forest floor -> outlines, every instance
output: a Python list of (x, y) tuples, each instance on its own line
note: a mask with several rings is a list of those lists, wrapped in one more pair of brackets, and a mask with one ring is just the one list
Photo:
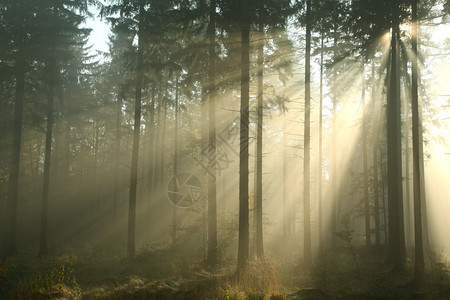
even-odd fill
[(251, 260), (247, 274), (237, 282), (234, 276), (235, 260), (230, 257), (222, 257), (218, 268), (211, 270), (198, 258), (190, 257), (187, 252), (164, 247), (144, 248), (139, 251), (132, 262), (119, 255), (106, 255), (87, 245), (75, 252), (67, 251), (44, 258), (38, 258), (30, 253), (24, 253), (14, 257), (1, 260), (0, 268), (0, 299), (159, 299), (314, 299), (450, 299), (450, 279), (448, 266), (444, 262), (430, 263), (427, 269), (427, 274), (421, 286), (412, 285), (412, 268), (401, 274), (392, 273), (386, 264), (383, 250), (361, 250), (353, 252), (345, 248), (341, 248), (327, 254), (308, 271), (299, 262), (301, 258), (281, 253), (268, 255), (265, 261)]

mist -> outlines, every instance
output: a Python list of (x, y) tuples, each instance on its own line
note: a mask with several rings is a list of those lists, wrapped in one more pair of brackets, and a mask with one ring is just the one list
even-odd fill
[(85, 1), (39, 0), (34, 3), (7, 0), (0, 7), (0, 299), (264, 299), (445, 298), (450, 296), (449, 259), (450, 251), (449, 226), (450, 128), (449, 1), (310, 1)]

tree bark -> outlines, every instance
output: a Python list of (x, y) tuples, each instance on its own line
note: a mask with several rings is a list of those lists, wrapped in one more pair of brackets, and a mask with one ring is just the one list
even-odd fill
[[(331, 187), (331, 247), (334, 248), (337, 246), (337, 240), (335, 234), (334, 234), (337, 230), (337, 212), (339, 193), (337, 185), (337, 123), (337, 110), (338, 98), (336, 91), (334, 91), (333, 99), (332, 100), (333, 104), (332, 113), (332, 154)], [(336, 20), (334, 20), (333, 45), (334, 50), (333, 57), (337, 57), (337, 34), (338, 36)], [(334, 90), (338, 84), (336, 82), (337, 72), (333, 69)], [(334, 65), (333, 68), (336, 68)]]
[(367, 125), (366, 118), (365, 91), (366, 86), (365, 75), (365, 69), (363, 65), (362, 92), (362, 108), (363, 112), (362, 119), (362, 134), (363, 142), (362, 140), (363, 146), (363, 171), (364, 193), (365, 222), (366, 247), (371, 247), (370, 211), (369, 187), (368, 182), (368, 171), (367, 136)]
[[(405, 170), (404, 179), (405, 183), (404, 190), (405, 198), (404, 196), (405, 226), (405, 248), (410, 248), (413, 244), (413, 222), (412, 224), (413, 217), (411, 213), (411, 199), (410, 170), (410, 137), (409, 137), (411, 125), (410, 117), (409, 113), (409, 97), (411, 94), (405, 91), (404, 110), (404, 122), (403, 126), (404, 126), (403, 132), (405, 148), (404, 152)], [(408, 66), (407, 61), (404, 61), (404, 67), (406, 72)], [(409, 77), (407, 76), (409, 82)]]
[(93, 118), (93, 161), (92, 170), (91, 195), (93, 202), (97, 202), (98, 200), (98, 191), (97, 174), (98, 156), (99, 150), (98, 152), (99, 138), (99, 126), (98, 117), (94, 113)]
[(310, 58), (311, 54), (311, 0), (307, 0), (306, 41), (305, 66), (305, 104), (304, 127), (304, 168), (303, 172), (304, 188), (303, 190), (304, 212), (304, 267), (310, 267), (312, 262), (311, 237), (310, 210), (310, 109), (311, 93), (310, 89), (311, 81)]
[(127, 251), (127, 255), (129, 259), (133, 259), (135, 256), (135, 237), (136, 215), (136, 205), (137, 183), (138, 164), (141, 118), (141, 107), (142, 83), (144, 74), (143, 65), (143, 45), (144, 47), (143, 38), (143, 19), (144, 9), (142, 1), (140, 1), (139, 8), (138, 40), (137, 65), (135, 83), (135, 109), (133, 139), (130, 181), (129, 202), (128, 228)]
[(287, 161), (286, 144), (287, 140), (286, 139), (286, 133), (287, 135), (286, 126), (286, 118), (283, 118), (283, 162), (282, 160), (283, 168), (282, 172), (283, 179), (282, 183), (283, 201), (283, 236), (285, 237), (289, 234), (290, 230), (290, 223), (289, 221), (290, 217), (290, 212), (288, 209), (287, 188), (287, 182), (286, 184), (287, 176), (287, 164), (286, 159)]
[[(423, 245), (425, 254), (433, 260), (435, 255), (431, 247), (430, 234), (428, 227), (427, 202), (425, 183), (424, 170), (424, 165), (423, 142), (424, 144), (423, 135), (423, 129), (421, 121), (422, 111), (422, 105), (419, 105), (418, 109), (419, 115), (419, 146), (420, 168), (420, 174), (424, 175), (420, 177), (421, 195), (422, 224), (423, 230)], [(417, 50), (416, 54), (418, 54), (420, 50), (420, 27), (419, 20), (417, 20), (417, 25), (416, 29), (417, 33)], [(420, 73), (418, 69), (417, 74), (417, 82), (418, 88), (420, 83)], [(417, 6), (419, 3), (417, 1)]]
[(372, 128), (373, 134), (373, 151), (372, 155), (373, 167), (373, 183), (374, 199), (374, 203), (375, 235), (375, 244), (378, 248), (381, 244), (381, 238), (380, 231), (381, 233), (380, 222), (380, 215), (379, 195), (378, 156), (378, 146), (379, 124), (379, 113), (375, 113), (380, 106), (377, 106), (376, 102), (375, 89), (376, 91), (375, 70), (374, 61), (372, 58), (372, 110), (375, 114), (373, 118)]
[(415, 247), (415, 255), (414, 282), (417, 284), (421, 283), (425, 272), (424, 259), (422, 216), (421, 197), (422, 182), (421, 179), (423, 176), (420, 169), (420, 160), (424, 158), (420, 156), (420, 150), (419, 143), (421, 142), (419, 133), (419, 129), (421, 125), (421, 119), (419, 114), (418, 95), (418, 84), (417, 35), (418, 20), (417, 15), (417, 8), (418, 0), (414, 0), (412, 3), (412, 48), (413, 52), (412, 59), (412, 106), (413, 156), (413, 176), (414, 198), (414, 225)]
[(249, 141), (249, 58), (249, 37), (248, 8), (248, 0), (242, 0), (241, 31), (241, 88), (240, 121), (240, 139), (239, 172), (239, 226), (238, 249), (237, 276), (239, 279), (244, 275), (248, 267), (249, 245), (249, 214), (248, 199), (249, 193), (248, 189), (249, 169), (249, 155), (248, 151)]
[(49, 198), (50, 176), (51, 149), (52, 145), (52, 136), (54, 117), (53, 112), (53, 108), (55, 84), (55, 63), (52, 58), (52, 60), (49, 65), (48, 71), (49, 77), (47, 97), (47, 120), (45, 152), (44, 164), (43, 183), (42, 201), (41, 212), (41, 223), (40, 246), (38, 256), (44, 256), (48, 254), (48, 206)]
[(216, 78), (215, 49), (216, 45), (215, 38), (216, 3), (215, 0), (211, 0), (209, 13), (210, 21), (208, 30), (209, 46), (208, 52), (209, 56), (209, 71), (208, 77), (209, 97), (208, 101), (209, 115), (208, 123), (209, 131), (209, 135), (208, 135), (210, 151), (213, 151), (212, 161), (209, 161), (210, 171), (209, 171), (212, 175), (208, 176), (208, 254), (207, 261), (210, 266), (214, 266), (217, 262), (217, 220), (216, 185), (216, 157), (217, 153), (216, 144), (216, 136), (215, 103), (216, 88), (215, 83)]
[(148, 179), (149, 187), (149, 212), (148, 214), (151, 218), (151, 200), (153, 199), (155, 192), (155, 169), (156, 165), (155, 158), (155, 150), (154, 141), (156, 136), (155, 131), (156, 126), (155, 125), (155, 103), (156, 99), (155, 92), (155, 84), (154, 80), (152, 84), (151, 97), (150, 110), (149, 123), (150, 121), (149, 128), (149, 159), (149, 181)]
[[(206, 76), (203, 79), (204, 84), (202, 85), (201, 98), (202, 102), (201, 109), (201, 116), (202, 120), (200, 124), (202, 140), (202, 149), (208, 146), (208, 136), (209, 134), (208, 125), (209, 119), (208, 121), (207, 93), (206, 81), (207, 82)], [(207, 198), (203, 203), (203, 257), (206, 262), (208, 253), (207, 251), (208, 245), (208, 232), (209, 228), (207, 222), (208, 224), (208, 219), (206, 207), (207, 203)]]
[(322, 27), (321, 36), (321, 43), (320, 66), (320, 84), (319, 107), (319, 154), (318, 163), (319, 167), (318, 174), (319, 174), (318, 189), (318, 242), (319, 255), (323, 255), (323, 195), (322, 186), (323, 150), (323, 87), (323, 76), (324, 54), (323, 56), (324, 48), (324, 32)]
[[(176, 79), (175, 106), (175, 115), (174, 122), (175, 120), (174, 133), (174, 164), (173, 173), (174, 179), (176, 179), (178, 168), (178, 105), (178, 75)], [(177, 222), (176, 206), (172, 206), (172, 245), (175, 245), (176, 240)], [(171, 189), (174, 191), (178, 190), (177, 189), (176, 182), (178, 180), (173, 180), (175, 186)]]
[(389, 243), (388, 230), (388, 221), (387, 212), (388, 208), (386, 203), (387, 201), (386, 197), (387, 181), (387, 165), (386, 167), (387, 162), (387, 160), (385, 164), (383, 161), (383, 153), (381, 145), (379, 150), (380, 154), (380, 158), (379, 165), (380, 163), (381, 181), (382, 198), (383, 208), (383, 214), (384, 236), (384, 240), (386, 245), (390, 244)]
[(120, 151), (121, 143), (121, 116), (122, 112), (123, 94), (122, 90), (118, 95), (117, 101), (116, 122), (115, 152), (114, 169), (114, 183), (113, 206), (113, 220), (114, 224), (116, 223), (117, 211), (117, 200), (118, 202), (120, 188), (119, 187), (119, 179), (120, 161), (121, 163), (120, 155), (121, 149)]
[(402, 184), (402, 160), (401, 137), (401, 109), (399, 76), (398, 51), (399, 29), (399, 18), (396, 4), (393, 4), (392, 36), (391, 41), (391, 58), (387, 110), (387, 131), (388, 183), (389, 237), (389, 260), (392, 265), (394, 271), (405, 271), (405, 260), (404, 222), (403, 209)]
[(256, 166), (256, 197), (255, 201), (256, 205), (256, 251), (258, 259), (262, 259), (264, 255), (263, 238), (263, 223), (262, 190), (262, 151), (263, 143), (262, 145), (263, 129), (263, 71), (264, 67), (263, 63), (264, 55), (263, 49), (264, 45), (264, 28), (261, 18), (259, 24), (258, 46), (257, 53), (257, 83), (258, 87), (257, 104), (257, 127)]

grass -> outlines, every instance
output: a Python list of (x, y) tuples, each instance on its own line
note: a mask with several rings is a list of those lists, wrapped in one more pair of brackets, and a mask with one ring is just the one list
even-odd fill
[(46, 261), (41, 261), (33, 267), (22, 265), (29, 262), (25, 259), (21, 258), (14, 261), (13, 260), (9, 266), (5, 258), (1, 267), (3, 275), (3, 279), (0, 283), (0, 293), (3, 299), (43, 299), (54, 298), (77, 299), (82, 297), (81, 289), (76, 279), (71, 259), (61, 264), (53, 263)]
[[(235, 261), (229, 257), (222, 257), (218, 269), (208, 269), (201, 259), (185, 249), (180, 249), (161, 246), (144, 248), (137, 252), (136, 260), (130, 261), (123, 255), (106, 255), (95, 249), (88, 251), (71, 251), (43, 259), (39, 259), (30, 254), (22, 254), (13, 258), (3, 259), (0, 264), (0, 299), (45, 299), (54, 298), (77, 299), (211, 299), (261, 300), (276, 299), (406, 299), (414, 298), (423, 299), (445, 299), (450, 297), (450, 282), (448, 265), (443, 258), (429, 265), (424, 283), (420, 288), (411, 285), (412, 273), (411, 265), (406, 274), (393, 274), (384, 262), (385, 257), (383, 251), (356, 249), (360, 264), (360, 275), (354, 266), (353, 254), (344, 247), (324, 255), (322, 259), (315, 261), (314, 268), (308, 271), (304, 270), (300, 264), (301, 258), (274, 254), (262, 260), (252, 260), (246, 273), (238, 281), (234, 275)], [(84, 253), (76, 257), (71, 258), (72, 253)]]

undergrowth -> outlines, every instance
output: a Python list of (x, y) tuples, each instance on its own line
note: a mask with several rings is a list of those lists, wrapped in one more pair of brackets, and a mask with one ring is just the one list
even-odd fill
[(223, 282), (219, 283), (218, 294), (219, 299), (224, 300), (266, 300), (270, 299), (274, 300), (281, 299), (285, 299), (280, 282), (280, 277), (275, 265), (269, 257), (267, 257), (250, 263), (247, 269), (241, 274), (239, 278), (235, 276), (229, 278)]
[[(427, 276), (423, 290), (413, 290), (409, 284), (411, 272), (398, 275), (392, 274), (384, 260), (384, 252), (379, 249), (362, 250), (355, 247), (349, 252), (352, 239), (350, 228), (344, 227), (340, 248), (325, 253), (316, 261), (313, 269), (308, 271), (303, 270), (298, 257), (288, 259), (283, 255), (268, 256), (264, 259), (250, 261), (247, 270), (238, 277), (234, 274), (236, 263), (234, 259), (223, 260), (214, 268), (209, 268), (198, 255), (189, 257), (185, 252), (169, 247), (146, 247), (140, 251), (133, 261), (120, 257), (108, 257), (99, 255), (98, 250), (88, 257), (75, 257), (76, 277), (72, 260), (67, 256), (60, 256), (53, 260), (37, 260), (31, 256), (0, 260), (0, 299), (47, 299), (51, 298), (70, 299), (154, 299), (161, 300), (198, 299), (241, 300), (316, 299), (339, 297), (343, 298), (350, 297), (375, 299), (380, 297), (405, 298), (421, 295), (446, 299), (450, 292), (449, 266), (445, 258), (441, 257), (427, 268)], [(355, 266), (355, 256), (358, 256), (359, 271)]]
[[(44, 299), (53, 298), (76, 299), (81, 298), (82, 292), (75, 275), (72, 261), (70, 258), (67, 263), (61, 264), (53, 264), (52, 266), (48, 267), (39, 266), (33, 273), (26, 278), (20, 281), (16, 289), (6, 295), (5, 294), (5, 299)], [(6, 264), (4, 261), (1, 266), (6, 269)]]

